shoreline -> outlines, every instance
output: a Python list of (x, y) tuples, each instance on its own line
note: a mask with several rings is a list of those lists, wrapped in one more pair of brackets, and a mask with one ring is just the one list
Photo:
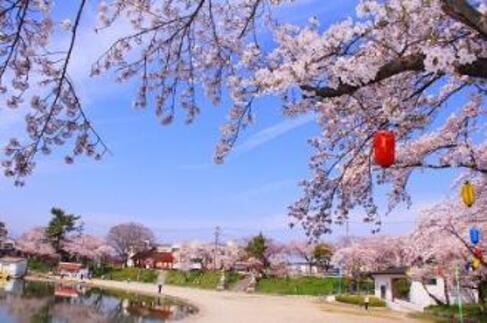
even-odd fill
[(197, 289), (170, 285), (164, 285), (162, 294), (157, 294), (157, 284), (93, 279), (89, 280), (57, 279), (28, 275), (24, 279), (51, 282), (81, 283), (94, 287), (119, 290), (152, 296), (165, 296), (177, 299), (196, 307), (199, 312), (180, 321), (182, 322), (217, 323), (250, 323), (294, 323), (317, 323), (328, 322), (355, 323), (359, 321), (365, 323), (412, 322), (421, 322), (421, 321), (409, 318), (402, 314), (389, 311), (372, 311), (366, 312), (360, 308), (338, 306), (334, 304), (324, 302), (322, 298), (314, 296), (285, 296), (258, 294), (250, 294), (238, 292)]
[[(201, 314), (202, 316), (202, 308), (190, 300), (165, 293), (159, 294), (158, 292), (146, 290), (139, 290), (126, 286), (106, 286), (102, 282), (107, 280), (93, 279), (89, 280), (87, 279), (81, 280), (77, 279), (65, 278), (63, 279), (51, 277), (45, 277), (37, 275), (27, 275), (21, 279), (28, 281), (37, 282), (55, 283), (78, 284), (83, 284), (93, 288), (98, 288), (108, 290), (112, 290), (123, 291), (129, 293), (154, 297), (167, 297), (187, 304), (196, 308), (196, 313), (178, 322), (184, 322), (193, 321), (194, 319), (198, 319)], [(119, 282), (117, 283), (121, 283), (129, 285), (134, 283)], [(118, 282), (114, 281), (109, 280), (106, 282)], [(140, 283), (150, 285), (152, 285), (148, 283)]]

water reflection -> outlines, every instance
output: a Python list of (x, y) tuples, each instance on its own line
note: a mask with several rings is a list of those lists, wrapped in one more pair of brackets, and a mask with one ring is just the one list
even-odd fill
[(88, 288), (84, 285), (57, 285), (39, 282), (27, 282), (20, 280), (13, 280), (5, 282), (0, 282), (0, 322), (10, 323), (17, 322), (21, 323), (62, 322), (82, 323), (87, 322), (120, 322), (124, 323), (139, 322), (163, 322), (180, 320), (198, 311), (194, 307), (174, 299), (166, 297), (159, 298), (116, 291), (111, 291), (94, 288)]

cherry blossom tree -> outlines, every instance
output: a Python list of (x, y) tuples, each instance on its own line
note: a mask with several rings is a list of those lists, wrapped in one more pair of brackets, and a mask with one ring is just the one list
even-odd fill
[(197, 241), (190, 241), (182, 244), (179, 251), (178, 261), (182, 269), (191, 269), (192, 264), (197, 264), (201, 265), (201, 270), (206, 270), (213, 269), (214, 257), (214, 245), (208, 243), (204, 243)]
[[(410, 275), (420, 281), (433, 277), (441, 277), (445, 281), (444, 302), (449, 303), (449, 293), (455, 286), (455, 267), (459, 268), (461, 275), (461, 283), (464, 288), (471, 289), (479, 294), (479, 299), (484, 302), (486, 297), (484, 289), (487, 284), (487, 255), (485, 251), (487, 247), (486, 241), (481, 241), (478, 247), (484, 251), (485, 256), (480, 259), (480, 268), (472, 270), (471, 266), (472, 258), (475, 254), (474, 247), (469, 240), (469, 229), (474, 226), (480, 229), (483, 233), (487, 232), (487, 218), (485, 214), (486, 208), (484, 192), (485, 188), (480, 192), (481, 197), (473, 209), (467, 209), (458, 203), (448, 201), (426, 210), (422, 213), (417, 227), (411, 235), (410, 240), (414, 247), (409, 249), (409, 260), (412, 266)], [(437, 303), (443, 303), (443, 300), (436, 299)]]
[(350, 276), (355, 279), (362, 277), (370, 272), (384, 270), (393, 267), (405, 267), (409, 265), (408, 250), (408, 237), (378, 236), (374, 236), (355, 240), (351, 243), (338, 248), (335, 250), (331, 263), (341, 269), (344, 274)]
[[(479, 186), (477, 181), (479, 198), (472, 208), (467, 208), (458, 201), (446, 200), (431, 208), (425, 210), (420, 214), (417, 225), (412, 233), (403, 237), (372, 237), (357, 239), (338, 248), (333, 257), (333, 263), (343, 269), (346, 274), (356, 278), (364, 275), (372, 271), (378, 271), (393, 267), (406, 267), (410, 278), (422, 283), (427, 293), (439, 304), (449, 304), (451, 295), (456, 285), (455, 269), (459, 267), (462, 289), (471, 290), (472, 300), (477, 292), (480, 300), (485, 300), (486, 296), (484, 289), (487, 284), (487, 243), (483, 239), (477, 247), (483, 250), (484, 256), (480, 258), (480, 268), (472, 270), (472, 258), (476, 255), (475, 248), (469, 241), (469, 228), (476, 227), (485, 234), (487, 227), (485, 186)], [(441, 277), (444, 282), (444, 297), (440, 298), (431, 293), (426, 283), (427, 279)]]
[[(171, 123), (179, 106), (186, 112), (187, 122), (193, 121), (200, 111), (196, 98), (197, 91), (203, 91), (208, 99), (218, 105), (225, 90), (233, 101), (228, 121), (222, 128), (222, 138), (216, 149), (215, 160), (220, 163), (233, 147), (241, 130), (252, 123), (254, 102), (263, 96), (272, 95), (282, 99), (283, 114), (290, 117), (313, 112), (321, 128), (320, 135), (310, 141), (315, 151), (309, 162), (313, 177), (302, 182), (303, 196), (289, 208), (292, 224), (301, 224), (311, 238), (330, 232), (332, 223), (345, 221), (353, 208), (363, 208), (365, 221), (376, 225), (374, 232), (380, 228), (381, 216), (374, 193), (378, 185), (390, 184), (388, 211), (402, 202), (411, 203), (407, 185), (415, 170), (462, 169), (485, 185), (487, 170), (487, 147), (485, 143), (485, 107), (483, 101), (487, 68), (485, 6), (481, 1), (453, 0), (411, 0), (361, 1), (357, 7), (357, 18), (348, 18), (322, 30), (316, 17), (305, 26), (292, 26), (273, 17), (273, 9), (287, 0), (244, 0), (228, 1), (212, 0), (184, 1), (111, 0), (99, 2), (98, 29), (111, 29), (117, 22), (128, 21), (133, 30), (110, 45), (92, 67), (92, 75), (113, 72), (119, 81), (134, 79), (141, 83), (134, 102), (137, 108), (152, 106), (163, 124)], [(5, 174), (15, 178), (19, 185), (34, 170), (36, 153), (49, 153), (58, 145), (71, 141), (75, 146), (65, 159), (70, 164), (75, 156), (85, 154), (100, 159), (108, 149), (85, 116), (68, 71), (86, 1), (80, 0), (74, 20), (53, 21), (53, 0), (3, 1), (0, 5), (0, 87), (9, 108), (23, 107), (33, 80), (39, 80), (43, 90), (30, 99), (30, 110), (26, 118), (28, 141), (12, 139), (6, 147)], [(382, 129), (393, 130), (398, 140), (397, 158), (393, 167), (382, 169), (373, 163), (371, 151), (373, 134)], [(65, 51), (53, 51), (48, 40), (59, 27), (68, 34), (70, 40)], [(259, 33), (265, 29), (274, 34), (274, 46), (263, 46)], [(455, 105), (453, 115), (445, 106), (462, 94), (467, 99), (464, 105)]]
[(310, 275), (312, 271), (312, 267), (315, 263), (314, 255), (315, 245), (308, 242), (308, 241), (297, 240), (289, 242), (287, 246), (287, 251), (291, 257), (295, 256), (301, 258), (307, 263)]
[(55, 251), (45, 233), (45, 228), (41, 227), (36, 227), (32, 229), (23, 233), (16, 241), (16, 249), (24, 254), (32, 256), (49, 257), (56, 257), (58, 256)]
[(266, 243), (267, 248), (264, 254), (264, 269), (266, 269), (265, 273), (274, 276), (282, 277), (283, 276), (287, 276), (290, 274), (289, 261), (290, 261), (289, 257), (291, 249), (289, 245), (284, 243), (278, 242), (271, 239), (268, 239)]
[(242, 260), (245, 256), (245, 252), (243, 246), (239, 243), (235, 241), (228, 241), (224, 246), (219, 248), (220, 251), (218, 259), (220, 263), (219, 267), (228, 270), (232, 269), (237, 262)]
[(183, 269), (187, 269), (191, 268), (191, 264), (200, 263), (203, 270), (229, 270), (234, 267), (235, 263), (245, 258), (245, 252), (243, 247), (238, 241), (228, 241), (223, 244), (219, 244), (215, 250), (215, 243), (208, 243), (196, 241), (190, 241), (182, 244), (176, 257), (178, 262)]
[(125, 262), (128, 258), (130, 252), (138, 252), (152, 245), (155, 240), (154, 233), (148, 228), (141, 224), (129, 222), (113, 226), (109, 231), (106, 238), (107, 243), (114, 249), (119, 257)]
[(107, 244), (102, 238), (95, 236), (87, 234), (80, 234), (82, 235), (77, 235), (67, 238), (67, 241), (63, 243), (63, 250), (72, 257), (78, 260), (89, 261), (97, 261), (99, 262), (109, 258), (113, 258), (117, 255), (115, 249)]
[(313, 244), (308, 241), (299, 240), (295, 240), (290, 242), (287, 246), (288, 251), (289, 255), (298, 257), (304, 260), (308, 265), (310, 274), (313, 266), (317, 266), (320, 270), (325, 271), (329, 268), (331, 259), (333, 252), (333, 248), (330, 244), (322, 243)]

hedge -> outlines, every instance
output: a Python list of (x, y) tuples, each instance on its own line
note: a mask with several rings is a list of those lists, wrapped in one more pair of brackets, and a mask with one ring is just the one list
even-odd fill
[[(349, 304), (362, 305), (364, 305), (364, 300), (365, 296), (363, 295), (355, 295), (343, 294), (341, 295), (337, 295), (335, 298), (336, 301)], [(383, 300), (373, 296), (369, 296), (369, 306), (374, 307), (384, 307), (387, 305), (386, 304)]]

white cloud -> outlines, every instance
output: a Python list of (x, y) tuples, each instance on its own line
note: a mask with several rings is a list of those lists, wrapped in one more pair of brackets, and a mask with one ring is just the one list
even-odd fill
[(285, 179), (287, 180), (282, 180), (271, 182), (265, 184), (245, 191), (237, 195), (237, 199), (245, 200), (246, 201), (268, 196), (270, 194), (278, 192), (288, 188), (297, 187), (297, 180), (293, 179)]
[(292, 119), (288, 119), (284, 121), (272, 126), (262, 130), (253, 135), (241, 144), (235, 148), (235, 154), (238, 155), (255, 149), (267, 143), (268, 142), (276, 139), (295, 129), (305, 125), (315, 120), (315, 116), (309, 114), (296, 118)]

